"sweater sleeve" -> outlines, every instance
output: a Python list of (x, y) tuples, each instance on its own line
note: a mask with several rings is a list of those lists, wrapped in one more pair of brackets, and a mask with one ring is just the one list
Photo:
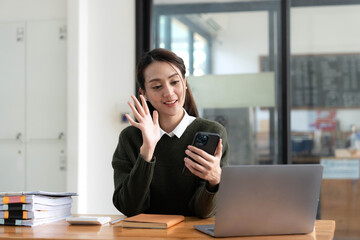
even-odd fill
[(118, 210), (127, 216), (132, 216), (145, 211), (150, 206), (150, 185), (153, 175), (155, 163), (156, 161), (154, 157), (150, 162), (148, 162), (142, 158), (138, 151), (132, 151), (128, 139), (122, 133), (119, 139), (119, 143), (113, 157), (112, 165), (114, 170), (114, 178), (115, 190), (113, 196), (113, 204)]
[[(196, 191), (189, 204), (191, 209), (193, 209), (197, 217), (204, 218), (208, 218), (214, 216), (216, 211), (216, 197), (218, 188), (214, 191), (209, 191), (206, 186), (207, 186), (207, 181), (199, 179), (200, 183)], [(222, 158), (220, 163), (221, 167), (228, 164), (229, 146), (228, 146), (226, 130), (224, 129), (219, 133), (223, 141), (223, 149)]]

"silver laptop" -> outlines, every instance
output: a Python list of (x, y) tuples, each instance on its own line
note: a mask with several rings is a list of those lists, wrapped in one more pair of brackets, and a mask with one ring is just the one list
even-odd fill
[(215, 220), (215, 225), (194, 225), (196, 229), (215, 237), (263, 235), (302, 234), (308, 233), (313, 231), (315, 222), (321, 186), (323, 167), (320, 165), (313, 164), (311, 165), (267, 165), (245, 166), (233, 166), (223, 167), (220, 186), (217, 198), (217, 208)]

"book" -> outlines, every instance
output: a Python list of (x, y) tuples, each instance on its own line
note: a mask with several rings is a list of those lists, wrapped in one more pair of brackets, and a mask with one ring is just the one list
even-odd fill
[(2, 204), (23, 203), (39, 203), (49, 205), (59, 205), (68, 204), (72, 202), (72, 200), (71, 196), (63, 197), (56, 197), (40, 195), (13, 195), (9, 196), (6, 196), (0, 197), (0, 203)]
[(0, 219), (0, 225), (17, 226), (30, 226), (30, 227), (53, 222), (65, 219), (70, 216), (72, 215), (70, 213), (69, 215), (51, 218), (37, 219), (24, 220), (14, 219)]
[(66, 216), (70, 214), (71, 212), (71, 207), (66, 209), (62, 209), (47, 211), (49, 210), (35, 211), (0, 211), (0, 218), (5, 219), (25, 219), (44, 218), (50, 218), (62, 216), (66, 215)]
[(165, 229), (170, 227), (183, 221), (184, 221), (184, 216), (180, 215), (173, 215), (151, 214), (140, 214), (135, 216), (127, 218), (122, 221), (122, 227), (133, 228), (146, 228), (161, 229)]
[(53, 205), (51, 205), (35, 203), (16, 203), (4, 204), (0, 204), (0, 212), (1, 210), (6, 211), (27, 211), (46, 210), (54, 210), (67, 208), (71, 208), (71, 202), (67, 204)]

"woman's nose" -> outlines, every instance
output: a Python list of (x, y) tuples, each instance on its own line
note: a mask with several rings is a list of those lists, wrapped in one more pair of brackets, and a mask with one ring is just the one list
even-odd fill
[(172, 96), (174, 91), (172, 86), (170, 85), (165, 85), (163, 93), (164, 97), (167, 97)]

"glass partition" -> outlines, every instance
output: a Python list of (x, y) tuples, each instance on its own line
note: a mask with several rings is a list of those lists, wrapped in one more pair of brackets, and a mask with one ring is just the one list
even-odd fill
[[(154, 1), (154, 47), (163, 47), (172, 50), (184, 59), (188, 72), (188, 81), (198, 105), (201, 117), (217, 121), (224, 125), (227, 130), (230, 149), (230, 164), (251, 164), (276, 163), (277, 128), (276, 105), (275, 97), (277, 76), (274, 64), (277, 60), (277, 36), (278, 30), (276, 10), (279, 6), (279, 1), (250, 1), (246, 4), (242, 1), (223, 2), (205, 1)], [(262, 72), (262, 63), (267, 65), (267, 73)], [(266, 63), (260, 60), (267, 56)]]
[[(324, 167), (320, 207), (320, 219), (332, 219), (336, 221), (335, 239), (360, 239), (360, 183), (359, 179), (360, 145), (360, 86), (360, 32), (356, 29), (360, 29), (360, 3), (352, 5), (326, 6), (326, 0), (322, 5), (298, 7), (291, 7), (291, 82), (292, 86), (291, 95), (291, 129), (292, 163), (296, 164), (305, 163), (321, 163)], [(337, 2), (342, 5), (342, 0)]]

